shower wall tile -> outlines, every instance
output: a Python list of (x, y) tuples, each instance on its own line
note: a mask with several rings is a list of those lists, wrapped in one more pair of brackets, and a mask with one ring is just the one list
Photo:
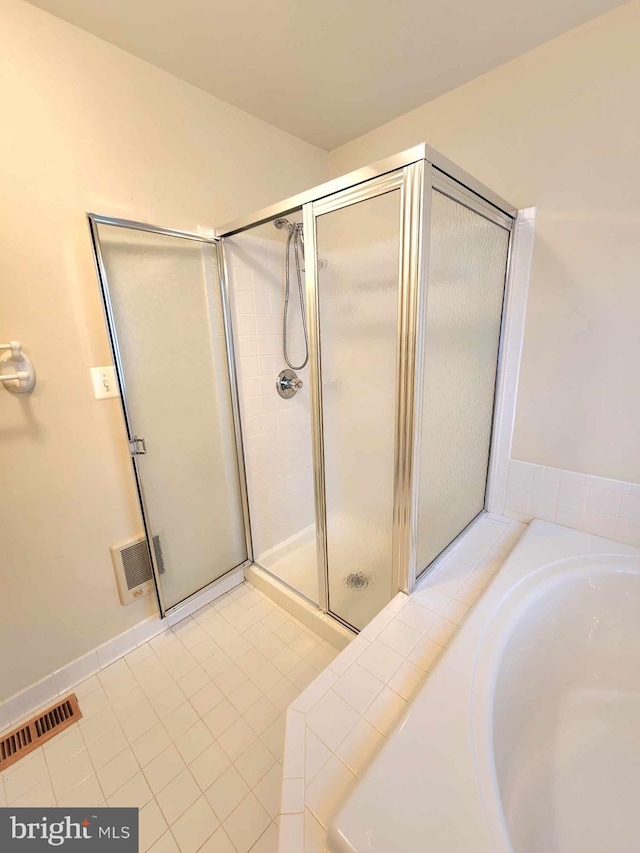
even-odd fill
[(504, 506), (504, 514), (508, 517), (527, 522), (534, 518), (557, 523), (572, 528), (640, 547), (640, 484), (592, 476), (561, 469), (556, 469), (511, 459), (508, 468)]
[[(240, 403), (245, 445), (245, 454), (255, 556), (259, 557), (314, 525), (313, 479), (308, 368), (297, 371), (305, 386), (290, 400), (284, 400), (276, 393), (276, 376), (286, 365), (282, 351), (282, 333), (284, 270), (284, 246), (282, 242), (244, 234), (226, 240), (226, 252), (229, 270), (230, 297), (236, 341)], [(292, 290), (293, 308), (290, 312), (293, 334), (300, 333), (295, 327), (297, 303)], [(304, 349), (292, 349), (290, 356), (295, 364), (304, 359)], [(291, 281), (295, 292), (295, 274)]]

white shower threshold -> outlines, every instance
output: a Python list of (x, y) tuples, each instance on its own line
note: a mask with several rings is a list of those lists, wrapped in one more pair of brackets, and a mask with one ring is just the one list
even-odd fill
[(263, 568), (255, 563), (245, 568), (245, 578), (264, 594), (298, 620), (336, 648), (342, 650), (353, 640), (356, 635), (336, 620), (321, 611), (315, 605), (298, 594), (276, 578)]

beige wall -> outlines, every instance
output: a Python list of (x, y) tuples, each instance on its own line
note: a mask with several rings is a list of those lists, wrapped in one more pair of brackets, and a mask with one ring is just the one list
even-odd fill
[(640, 4), (636, 1), (607, 14), (330, 153), (331, 173), (337, 175), (425, 140), (516, 205), (539, 207), (513, 455), (526, 461), (603, 476), (639, 482), (640, 366), (640, 109)]
[(162, 71), (19, 0), (0, 0), (0, 196), (0, 339), (20, 338), (38, 370), (38, 385), (32, 397), (22, 400), (0, 390), (0, 479), (2, 528), (0, 534), (0, 700), (143, 619), (154, 607), (150, 597), (125, 608), (119, 604), (109, 556), (109, 545), (139, 532), (140, 526), (118, 400), (94, 401), (88, 368), (110, 362), (84, 212), (90, 210), (192, 230), (217, 224), (325, 180), (327, 154), (261, 122)]

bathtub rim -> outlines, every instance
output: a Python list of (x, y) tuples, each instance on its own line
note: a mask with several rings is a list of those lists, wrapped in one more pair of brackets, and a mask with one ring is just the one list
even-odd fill
[[(433, 850), (472, 850), (476, 853), (495, 853), (496, 849), (479, 794), (475, 769), (471, 729), (470, 699), (474, 660), (479, 639), (497, 604), (520, 579), (549, 564), (566, 558), (608, 554), (640, 556), (640, 549), (552, 523), (534, 519), (530, 524), (481, 597), (367, 770), (363, 775), (330, 824), (327, 839), (331, 853), (406, 853), (419, 838), (422, 845), (428, 838)], [(447, 692), (452, 702), (441, 702), (443, 690)]]

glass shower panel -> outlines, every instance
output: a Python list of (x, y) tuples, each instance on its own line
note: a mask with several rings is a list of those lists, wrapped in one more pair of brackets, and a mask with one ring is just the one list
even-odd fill
[(317, 216), (318, 288), (324, 443), (329, 610), (354, 628), (362, 629), (392, 597), (392, 546), (396, 396), (396, 359), (398, 308), (401, 191), (395, 190)]
[(498, 352), (509, 239), (508, 231), (439, 191), (433, 190), (432, 201), (423, 375), (422, 430), (419, 484), (417, 571), (423, 571), (484, 508), (490, 448)]
[(144, 493), (148, 526), (159, 539), (161, 558), (160, 582), (165, 608), (170, 608), (247, 559), (219, 280), (215, 245), (166, 235), (100, 224), (98, 230), (124, 379), (130, 432), (145, 439), (146, 454), (135, 458)]
[[(289, 239), (288, 223), (294, 226), (302, 221), (302, 211), (294, 211), (278, 221), (282, 228), (271, 221), (224, 239), (237, 348), (239, 385), (254, 555), (255, 562), (314, 603), (319, 604), (315, 521), (309, 371), (307, 363), (295, 372), (304, 385), (291, 397), (285, 400), (276, 391), (276, 378), (287, 365), (284, 358), (283, 321), (288, 243), (290, 295), (287, 314), (287, 350), (291, 363), (298, 367), (305, 362), (306, 352), (303, 318), (306, 314), (304, 289), (301, 303), (294, 247)], [(298, 247), (301, 284), (304, 279), (304, 260)]]

